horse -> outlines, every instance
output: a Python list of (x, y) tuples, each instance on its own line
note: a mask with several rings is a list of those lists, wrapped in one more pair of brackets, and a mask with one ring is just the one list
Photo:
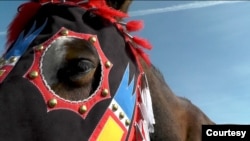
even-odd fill
[(142, 21), (132, 21), (124, 22), (131, 1), (123, 0), (35, 0), (24, 4), (19, 7), (17, 15), (10, 25), (8, 31), (7, 48), (0, 61), (0, 140), (9, 141), (17, 140), (22, 141), (62, 141), (66, 140), (75, 141), (118, 141), (122, 140), (135, 141), (200, 141), (202, 125), (215, 124), (209, 117), (187, 99), (175, 95), (168, 86), (159, 70), (150, 61), (149, 57), (144, 50), (153, 48), (148, 41), (140, 37), (134, 36), (129, 33), (142, 29)]

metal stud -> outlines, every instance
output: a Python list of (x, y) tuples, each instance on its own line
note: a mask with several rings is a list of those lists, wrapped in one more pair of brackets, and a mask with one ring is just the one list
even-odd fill
[(53, 98), (49, 100), (48, 103), (47, 103), (50, 108), (54, 108), (57, 104), (57, 99)]
[(38, 72), (36, 71), (32, 71), (29, 73), (29, 77), (32, 79), (36, 78), (37, 76), (38, 78)]
[(37, 51), (41, 51), (45, 48), (44, 47), (43, 45), (39, 45), (34, 49)]
[(130, 120), (128, 119), (125, 120), (125, 125), (128, 126), (130, 125)]
[(80, 106), (78, 111), (79, 111), (80, 114), (84, 114), (87, 110), (87, 109), (86, 105), (81, 105), (83, 106)]
[(6, 70), (0, 70), (0, 76), (2, 76)]
[(95, 43), (97, 41), (96, 37), (92, 36), (88, 39), (90, 41), (88, 42)]
[(118, 109), (118, 105), (117, 104), (113, 104), (112, 106), (112, 110), (115, 111), (119, 110)]
[(102, 93), (100, 94), (104, 97), (106, 97), (109, 93), (108, 89), (103, 89)]
[(18, 59), (18, 57), (14, 56), (13, 56), (9, 59), (9, 63), (13, 63), (17, 61)]
[(60, 35), (67, 36), (69, 32), (67, 29), (63, 29), (60, 33), (62, 34)]
[(111, 62), (109, 61), (108, 60), (105, 64), (106, 69), (107, 68), (110, 68), (111, 66)]
[(123, 114), (125, 113), (121, 112), (119, 114), (119, 118), (122, 119), (123, 119), (125, 115)]

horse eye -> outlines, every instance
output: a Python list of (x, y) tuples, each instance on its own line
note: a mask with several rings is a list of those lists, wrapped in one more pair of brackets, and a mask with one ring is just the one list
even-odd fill
[(81, 60), (77, 62), (76, 66), (72, 66), (77, 68), (75, 69), (79, 72), (87, 73), (88, 72), (93, 68), (95, 67), (93, 63), (91, 61), (87, 60)]
[(66, 66), (60, 69), (59, 70), (57, 74), (58, 79), (64, 81), (69, 81), (74, 80), (79, 78), (77, 77), (82, 77), (83, 75), (87, 75), (89, 72), (95, 68), (95, 65), (91, 61), (84, 59), (74, 59), (69, 61)]
[(90, 60), (79, 58), (81, 59), (77, 59), (71, 60), (66, 64), (68, 64), (66, 68), (64, 69), (66, 69), (66, 73), (70, 76), (80, 75), (85, 74), (92, 70), (94, 67), (95, 69), (95, 65)]

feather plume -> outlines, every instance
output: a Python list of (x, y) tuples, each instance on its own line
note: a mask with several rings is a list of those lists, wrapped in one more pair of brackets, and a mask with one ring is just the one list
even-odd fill
[(18, 9), (18, 12), (15, 18), (10, 25), (8, 31), (8, 39), (7, 43), (8, 45), (12, 43), (13, 41), (17, 39), (18, 36), (22, 31), (31, 18), (34, 16), (41, 6), (39, 3), (33, 2), (23, 3)]
[(135, 43), (149, 50), (153, 49), (152, 48), (152, 45), (149, 43), (151, 42), (149, 42), (145, 39), (135, 36), (133, 36), (132, 39)]
[(137, 31), (142, 29), (144, 25), (142, 20), (135, 20), (137, 21), (134, 20), (132, 21), (130, 21), (126, 23), (126, 28), (128, 32), (130, 32)]
[(149, 55), (144, 52), (141, 48), (136, 48), (137, 53), (143, 58), (146, 63), (150, 66), (151, 63)]
[(129, 16), (127, 14), (117, 10), (115, 10), (109, 7), (97, 7), (98, 13), (99, 13), (104, 17), (108, 19), (114, 21), (111, 19), (118, 18), (116, 17), (120, 18), (124, 18)]

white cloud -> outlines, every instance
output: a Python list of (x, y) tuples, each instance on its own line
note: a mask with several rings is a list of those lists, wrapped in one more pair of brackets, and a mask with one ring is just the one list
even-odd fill
[(187, 10), (190, 9), (201, 8), (213, 6), (224, 4), (229, 4), (241, 2), (242, 1), (196, 1), (198, 2), (193, 2), (185, 4), (177, 5), (168, 7), (160, 8), (149, 9), (134, 11), (129, 12), (129, 13), (131, 17), (140, 16), (155, 14), (162, 13), (170, 12), (175, 11)]

